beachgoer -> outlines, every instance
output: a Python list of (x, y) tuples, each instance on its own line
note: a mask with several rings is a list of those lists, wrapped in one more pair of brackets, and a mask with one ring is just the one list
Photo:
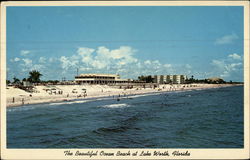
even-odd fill
[(15, 103), (15, 99), (14, 96), (12, 102)]
[(22, 98), (22, 104), (24, 104), (24, 98)]

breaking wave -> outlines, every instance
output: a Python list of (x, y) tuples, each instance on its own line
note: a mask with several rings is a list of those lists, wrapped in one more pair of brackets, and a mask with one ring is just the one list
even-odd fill
[(108, 105), (105, 105), (100, 107), (109, 108), (121, 108), (128, 107), (131, 105), (125, 104), (112, 104)]

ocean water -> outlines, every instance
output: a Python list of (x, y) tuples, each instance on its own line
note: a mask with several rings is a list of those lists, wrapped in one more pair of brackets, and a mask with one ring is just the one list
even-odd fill
[(78, 101), (42, 104), (8, 108), (7, 111), (7, 148), (243, 148), (244, 137), (243, 126), (243, 86), (237, 86), (224, 88), (179, 92), (163, 93), (151, 95), (135, 96), (130, 96), (119, 101), (111, 98), (104, 98), (96, 100), (88, 99)]

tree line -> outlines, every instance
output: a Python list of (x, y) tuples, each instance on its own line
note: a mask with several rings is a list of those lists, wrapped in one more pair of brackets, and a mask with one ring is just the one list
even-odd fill
[[(37, 70), (33, 70), (29, 72), (29, 77), (27, 78), (23, 78), (22, 81), (19, 79), (15, 77), (13, 79), (12, 83), (16, 85), (21, 84), (23, 84), (24, 81), (32, 83), (57, 83), (60, 81), (56, 80), (51, 80), (43, 81), (40, 79), (43, 75), (38, 71)], [(6, 80), (6, 83), (9, 84), (12, 82), (10, 80)]]
[[(33, 70), (29, 72), (29, 77), (27, 78), (23, 78), (22, 82), (21, 80), (15, 77), (14, 76), (12, 84), (22, 84), (24, 81), (32, 83), (53, 83), (55, 84), (59, 82), (59, 80), (51, 80), (43, 81), (40, 79), (43, 75), (38, 71), (37, 70)], [(185, 80), (186, 85), (187, 84), (196, 83), (205, 83), (210, 84), (214, 83), (219, 84), (223, 84), (227, 83), (232, 84), (239, 83), (241, 82), (233, 82), (231, 81), (227, 82), (222, 79), (220, 79), (216, 81), (212, 81), (208, 79), (194, 79), (194, 77), (192, 74), (191, 78)], [(138, 77), (139, 82), (140, 81), (143, 81), (147, 83), (154, 83), (154, 79), (151, 75), (147, 76), (144, 76), (142, 75)], [(10, 80), (6, 80), (6, 83), (9, 84), (12, 82)], [(170, 83), (172, 83), (171, 80)]]
[[(212, 81), (209, 79), (194, 79), (194, 78), (193, 74), (190, 78), (185, 80), (185, 84), (199, 83), (214, 84), (233, 84), (242, 83), (240, 82), (234, 82), (230, 80), (229, 82), (224, 81), (223, 79), (219, 79), (216, 81)], [(145, 81), (147, 83), (152, 83), (154, 82), (154, 78), (150, 75), (148, 76), (144, 76), (142, 75), (138, 77), (138, 80), (143, 81)], [(171, 79), (169, 83), (171, 84), (172, 83)]]

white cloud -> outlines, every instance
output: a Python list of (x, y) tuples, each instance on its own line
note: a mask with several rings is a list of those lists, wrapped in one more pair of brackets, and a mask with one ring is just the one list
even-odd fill
[(20, 53), (22, 56), (25, 56), (31, 53), (29, 50), (21, 50)]
[(70, 60), (66, 57), (65, 56), (61, 56), (59, 60), (61, 63), (62, 68), (67, 70), (71, 65), (71, 64)]
[(235, 53), (231, 54), (227, 57), (237, 60), (241, 60), (241, 56)]
[(235, 71), (239, 68), (238, 67), (242, 66), (242, 63), (230, 63), (232, 64), (227, 64), (225, 67), (227, 71)]
[(215, 44), (219, 44), (217, 45), (224, 44), (229, 44), (233, 43), (234, 40), (238, 39), (238, 36), (237, 35), (233, 33), (234, 34), (226, 35), (224, 36), (216, 39)]
[(41, 64), (36, 64), (32, 66), (30, 70), (38, 70), (39, 71), (45, 68), (45, 66)]
[(79, 57), (76, 55), (74, 55), (70, 57), (62, 56), (60, 57), (59, 60), (61, 63), (61, 65), (62, 69), (67, 70), (72, 67), (74, 68), (78, 68), (79, 67), (78, 63), (79, 65)]
[(174, 66), (172, 64), (168, 64), (168, 63), (163, 64), (158, 60), (146, 60), (142, 62), (138, 61), (134, 67), (133, 73), (135, 73), (135, 76), (142, 75), (148, 75), (165, 74), (172, 74), (174, 69)]
[[(44, 76), (51, 70), (51, 73), (55, 72), (55, 70), (62, 69), (58, 73), (58, 77), (74, 77), (76, 69), (77, 68), (79, 69), (79, 73), (107, 73), (120, 74), (124, 78), (136, 78), (140, 75), (171, 74), (190, 74), (195, 72), (191, 70), (192, 66), (189, 64), (182, 64), (184, 65), (176, 64), (164, 63), (163, 61), (155, 59), (151, 59), (141, 60), (136, 58), (137, 50), (129, 46), (121, 46), (117, 48), (113, 49), (108, 48), (104, 46), (102, 46), (95, 48), (79, 47), (74, 54), (71, 54), (71, 56), (67, 56), (63, 55), (59, 57), (37, 57), (37, 59), (32, 59), (27, 58), (19, 59), (21, 65), (23, 69), (26, 73), (32, 69), (40, 70)], [(221, 64), (221, 74), (225, 71), (231, 72), (237, 70), (240, 66), (239, 61), (230, 63), (225, 68), (224, 61), (218, 60), (213, 61), (214, 66), (218, 68), (218, 65)], [(233, 59), (231, 55), (229, 59)], [(46, 70), (46, 73), (42, 72)], [(55, 69), (51, 67), (55, 67)]]
[[(71, 61), (73, 57), (74, 56), (75, 61), (76, 59), (81, 61), (81, 65), (85, 66), (88, 68), (99, 69), (110, 68), (114, 67), (119, 68), (126, 65), (133, 63), (136, 63), (138, 60), (134, 57), (133, 56), (136, 51), (132, 48), (128, 46), (122, 46), (117, 49), (110, 50), (104, 46), (101, 46), (97, 48), (97, 50), (91, 48), (83, 47), (78, 48), (77, 53), (78, 54), (71, 57)], [(66, 63), (65, 61), (64, 64)]]
[[(238, 74), (243, 70), (243, 64), (240, 62), (234, 62), (230, 60), (226, 59), (223, 59), (219, 60), (212, 60), (211, 65), (214, 66), (214, 69), (213, 73), (217, 76), (224, 78), (234, 77), (232, 76)], [(230, 54), (228, 57), (232, 58), (234, 60), (239, 60), (242, 58), (239, 55), (235, 54)]]
[(10, 59), (11, 62), (16, 62), (20, 61), (20, 58), (16, 57), (14, 59)]
[(88, 71), (92, 70), (92, 68), (82, 67), (78, 69), (80, 70), (78, 71)]
[[(135, 50), (129, 46), (121, 46), (121, 47), (117, 49), (111, 50), (103, 46), (99, 47), (98, 46), (98, 50), (96, 52), (97, 54), (94, 59), (103, 65), (104, 67), (112, 63), (116, 63), (117, 65), (121, 67), (121, 66), (126, 65), (128, 64), (137, 62), (138, 60), (134, 57), (133, 56), (136, 51), (137, 50)], [(104, 62), (105, 64), (105, 65), (103, 64)]]
[(145, 62), (144, 60), (144, 64), (149, 65), (151, 64), (151, 61), (150, 60), (146, 60)]
[(17, 57), (13, 60), (16, 62), (20, 61), (20, 58)]
[(190, 69), (193, 67), (189, 64), (187, 64), (186, 63), (185, 68)]
[(159, 60), (147, 60), (143, 61), (139, 60), (135, 57), (136, 50), (129, 46), (122, 46), (118, 48), (114, 49), (110, 49), (104, 46), (101, 46), (96, 49), (91, 48), (83, 47), (78, 48), (75, 54), (69, 57), (65, 56), (60, 56), (59, 60), (61, 68), (66, 72), (67, 70), (75, 68), (79, 68), (79, 71), (83, 72), (106, 73), (113, 73), (122, 74), (123, 78), (132, 76), (136, 77), (141, 74), (145, 75), (156, 74), (165, 74), (173, 72), (173, 68), (172, 64), (161, 64)]
[(155, 60), (151, 62), (153, 63), (151, 64), (153, 64), (158, 66), (162, 64), (158, 61), (160, 60)]
[(93, 60), (92, 65), (91, 63), (92, 67), (93, 67), (97, 69), (102, 69), (106, 67), (107, 67), (107, 63), (105, 61)]
[(21, 64), (22, 68), (22, 71), (25, 72), (33, 70), (39, 70), (40, 72), (40, 70), (45, 68), (45, 66), (41, 64), (33, 64), (33, 61), (31, 59), (25, 58), (23, 59), (22, 60), (23, 63)]
[(56, 58), (51, 57), (47, 60), (52, 63), (52, 62), (56, 61)]
[(83, 47), (79, 47), (81, 48), (78, 48), (77, 52), (78, 54), (83, 56), (84, 55), (91, 55), (95, 50), (91, 48)]
[(46, 58), (44, 57), (40, 57), (39, 59), (39, 63), (46, 63)]
[(84, 47), (80, 47), (80, 49), (79, 47), (77, 51), (78, 55), (82, 56), (81, 57), (81, 60), (82, 62), (87, 64), (91, 64), (93, 60), (92, 55), (92, 54), (95, 50), (90, 48)]
[(231, 66), (232, 68), (237, 67), (242, 65), (242, 63), (235, 63), (231, 64)]
[(164, 64), (163, 66), (167, 68), (169, 68), (173, 66), (170, 64)]
[(211, 64), (218, 67), (218, 68), (222, 68), (223, 69), (225, 65), (224, 60), (212, 60), (212, 63)]
[(32, 60), (27, 58), (23, 59), (22, 59), (24, 63), (23, 65), (26, 67), (32, 67)]

